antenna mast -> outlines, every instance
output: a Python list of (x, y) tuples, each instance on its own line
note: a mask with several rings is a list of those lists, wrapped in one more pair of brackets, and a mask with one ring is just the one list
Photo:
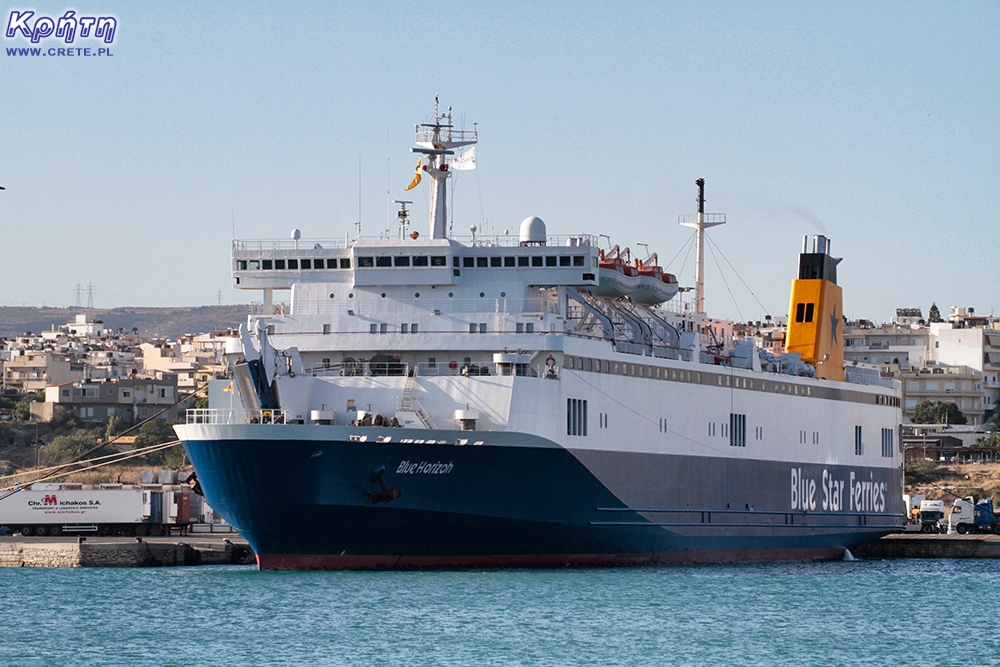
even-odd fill
[(696, 253), (697, 257), (696, 270), (695, 304), (697, 314), (705, 314), (704, 303), (704, 229), (726, 223), (725, 214), (705, 214), (704, 209), (704, 187), (705, 183), (704, 179), (700, 178), (695, 182), (699, 189), (698, 200), (698, 214), (684, 214), (679, 217), (679, 224), (697, 229), (696, 246)]
[(446, 181), (450, 174), (447, 157), (455, 154), (454, 149), (474, 145), (478, 142), (477, 131), (454, 130), (451, 106), (446, 113), (439, 113), (439, 98), (435, 95), (435, 104), (432, 122), (417, 126), (415, 142), (420, 148), (410, 148), (411, 152), (427, 156), (428, 164), (423, 167), (423, 172), (435, 181), (430, 189), (430, 238), (435, 239), (447, 238), (447, 222)]

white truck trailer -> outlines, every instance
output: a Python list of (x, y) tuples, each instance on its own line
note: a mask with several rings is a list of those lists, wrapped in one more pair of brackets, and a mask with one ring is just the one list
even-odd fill
[(8, 534), (19, 532), (24, 536), (40, 536), (88, 533), (103, 535), (163, 535), (170, 527), (162, 522), (162, 493), (144, 489), (110, 489), (76, 490), (49, 489), (41, 490), (24, 489), (8, 495), (0, 491), (0, 497), (5, 496), (0, 502), (0, 531), (5, 527)]

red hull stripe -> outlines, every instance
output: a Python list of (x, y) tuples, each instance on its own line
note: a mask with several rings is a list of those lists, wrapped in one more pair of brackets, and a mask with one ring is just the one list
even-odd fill
[(715, 551), (694, 551), (636, 554), (574, 554), (506, 555), (434, 556), (429, 557), (360, 555), (287, 555), (277, 554), (256, 556), (261, 571), (281, 570), (394, 570), (503, 567), (623, 566), (763, 562), (779, 562), (833, 560), (843, 556), (844, 550), (835, 548), (812, 548), (808, 549), (778, 549)]

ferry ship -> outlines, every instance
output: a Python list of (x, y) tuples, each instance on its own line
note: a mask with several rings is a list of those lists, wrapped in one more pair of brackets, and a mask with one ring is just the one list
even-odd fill
[(786, 353), (777, 357), (747, 341), (733, 341), (731, 324), (704, 315), (703, 250), (704, 229), (726, 222), (723, 215), (704, 213), (704, 181), (698, 179), (698, 213), (680, 218), (698, 234), (694, 302), (680, 307), (677, 279), (660, 268), (654, 254), (644, 260), (586, 233), (550, 236), (539, 217), (526, 217), (517, 233), (459, 239), (449, 234), (445, 187), (456, 168), (468, 166), (479, 132), (458, 129), (437, 103), (430, 121), (417, 126), (414, 152), (420, 156), (414, 183), (430, 181), (429, 233), (410, 232), (408, 202), (401, 202), (399, 231), (379, 238), (301, 239), (235, 240), (231, 251), (235, 288), (262, 291), (262, 303), (241, 328), (232, 379), (213, 382), (208, 410), (192, 410), (177, 429), (211, 506), (250, 541), (262, 570), (643, 565), (649, 564), (832, 559), (896, 529), (902, 522), (901, 388), (897, 382), (845, 369), (843, 359), (841, 290), (828, 239), (805, 240), (791, 291)]

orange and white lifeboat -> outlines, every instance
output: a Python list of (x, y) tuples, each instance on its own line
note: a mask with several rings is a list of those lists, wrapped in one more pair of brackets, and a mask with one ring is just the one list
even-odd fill
[(655, 306), (671, 299), (677, 294), (679, 285), (674, 275), (664, 272), (661, 267), (657, 266), (657, 257), (655, 253), (643, 261), (635, 259), (635, 267), (639, 276), (639, 284), (636, 290), (629, 295), (633, 303), (649, 306)]
[(623, 261), (617, 245), (608, 252), (601, 251), (598, 274), (599, 285), (591, 289), (592, 295), (600, 298), (615, 299), (632, 294), (638, 288), (640, 281), (639, 270)]

